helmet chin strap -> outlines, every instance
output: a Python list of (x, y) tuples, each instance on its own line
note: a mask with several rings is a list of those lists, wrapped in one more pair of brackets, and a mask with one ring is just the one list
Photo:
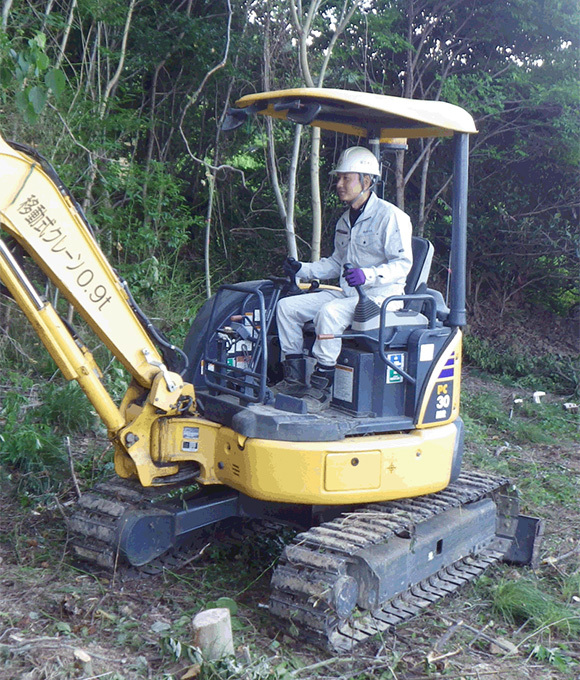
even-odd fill
[[(353, 200), (347, 203), (351, 208), (355, 202), (359, 200), (360, 197), (364, 195), (367, 191), (370, 192), (374, 186), (378, 183), (379, 177), (372, 175), (371, 178), (371, 184), (367, 188), (362, 190)], [(361, 186), (364, 186), (363, 181), (363, 175), (361, 172)]]

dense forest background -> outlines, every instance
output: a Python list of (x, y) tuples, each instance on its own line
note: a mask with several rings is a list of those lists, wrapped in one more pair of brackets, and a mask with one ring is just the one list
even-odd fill
[[(471, 141), (468, 288), (469, 317), (474, 327), (509, 316), (573, 319), (578, 312), (578, 220), (579, 102), (578, 59), (580, 15), (575, 0), (353, 0), (302, 3), (297, 0), (3, 0), (0, 39), (1, 131), (6, 138), (34, 145), (54, 166), (88, 214), (103, 249), (141, 302), (179, 341), (202, 301), (219, 283), (280, 274), (280, 263), (293, 241), (302, 260), (326, 254), (339, 210), (328, 174), (341, 149), (354, 141), (325, 134), (319, 142), (307, 128), (296, 134), (292, 125), (258, 121), (230, 134), (219, 131), (224, 115), (240, 96), (259, 90), (318, 85), (453, 102), (466, 108), (475, 117), (479, 132)], [(410, 213), (417, 233), (424, 233), (436, 244), (435, 281), (445, 290), (450, 213), (449, 144), (436, 140), (411, 141), (408, 151), (385, 156), (389, 168), (385, 195)], [(313, 232), (313, 220), (321, 226), (321, 237)]]

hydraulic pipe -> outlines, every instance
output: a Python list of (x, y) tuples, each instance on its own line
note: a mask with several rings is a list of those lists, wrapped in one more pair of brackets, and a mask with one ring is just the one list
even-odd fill
[(466, 311), (465, 307), (466, 293), (467, 213), (468, 179), (469, 137), (467, 133), (456, 133), (454, 139), (455, 144), (454, 155), (452, 214), (452, 230), (450, 288), (449, 304), (450, 310), (448, 321), (450, 326), (463, 327), (466, 323)]

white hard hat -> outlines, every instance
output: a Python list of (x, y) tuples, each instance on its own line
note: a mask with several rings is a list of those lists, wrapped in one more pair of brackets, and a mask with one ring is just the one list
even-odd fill
[(348, 148), (342, 152), (337, 164), (331, 174), (352, 172), (357, 173), (361, 173), (380, 177), (380, 172), (379, 163), (373, 152), (366, 148), (358, 146)]

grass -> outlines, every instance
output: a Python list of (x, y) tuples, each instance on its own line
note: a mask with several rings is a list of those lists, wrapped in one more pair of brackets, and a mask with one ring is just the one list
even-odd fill
[(12, 373), (7, 378), (10, 382), (5, 388), (0, 407), (0, 460), (6, 473), (17, 482), (17, 489), (23, 501), (32, 502), (38, 496), (60, 492), (70, 480), (69, 463), (64, 441), (65, 435), (73, 435), (99, 429), (92, 407), (76, 383), (67, 383), (60, 379), (46, 383), (33, 383), (30, 378)]
[(546, 583), (528, 578), (500, 582), (492, 591), (492, 606), (495, 613), (511, 624), (525, 624), (535, 629), (548, 627), (556, 629), (567, 638), (576, 638), (580, 632), (580, 613), (562, 602), (563, 592), (550, 592), (544, 587)]
[(491, 436), (504, 436), (512, 439), (515, 444), (551, 444), (558, 438), (564, 438), (573, 441), (580, 441), (580, 421), (577, 413), (564, 411), (563, 400), (535, 403), (533, 399), (533, 392), (524, 390), (513, 385), (511, 390), (505, 389), (503, 396), (491, 382), (489, 388), (482, 387), (471, 392), (464, 391), (462, 401), (463, 411), (462, 415), (468, 426), (468, 435), (475, 441), (486, 441)]
[(528, 352), (522, 353), (519, 348), (505, 343), (495, 342), (468, 333), (464, 337), (464, 356), (466, 364), (484, 371), (488, 375), (511, 382), (517, 381), (522, 388), (529, 390), (536, 390), (538, 385), (542, 385), (542, 389), (558, 394), (579, 397), (580, 393), (580, 357), (553, 353), (536, 356)]
[[(516, 480), (526, 505), (539, 507), (551, 504), (555, 501), (569, 507), (579, 503), (578, 479), (573, 472), (573, 458), (558, 445), (577, 447), (580, 439), (578, 415), (565, 411), (560, 402), (535, 403), (530, 393), (512, 391), (508, 389), (498, 390), (498, 383), (490, 381), (487, 388), (479, 382), (477, 388), (463, 393), (462, 403), (468, 446), (466, 457), (471, 464), (506, 476)], [(540, 461), (533, 453), (537, 446), (548, 451), (549, 459)], [(514, 394), (523, 400), (522, 404), (514, 404)]]
[(575, 606), (580, 605), (580, 570), (577, 573), (564, 577), (562, 585), (562, 594), (566, 602)]
[(102, 427), (91, 404), (76, 382), (65, 382), (60, 381), (48, 383), (40, 396), (42, 402), (35, 411), (36, 417), (52, 426), (60, 433), (77, 433), (91, 431)]

